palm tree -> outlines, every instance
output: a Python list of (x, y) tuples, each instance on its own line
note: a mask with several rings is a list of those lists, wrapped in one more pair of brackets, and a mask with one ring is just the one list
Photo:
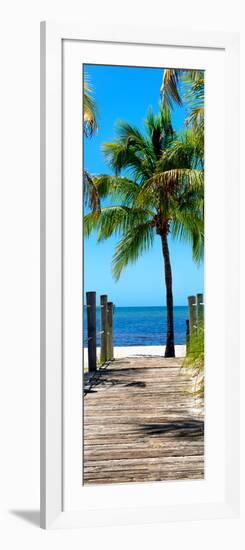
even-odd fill
[[(191, 241), (194, 259), (200, 261), (203, 250), (203, 171), (201, 153), (201, 145), (197, 140), (192, 129), (186, 130), (183, 135), (176, 135), (173, 129), (169, 109), (164, 106), (156, 117), (151, 111), (146, 120), (145, 133), (125, 122), (120, 122), (117, 129), (118, 137), (114, 143), (104, 143), (103, 150), (110, 165), (115, 172), (115, 176), (102, 175), (92, 178), (100, 198), (109, 197), (115, 200), (115, 204), (90, 213), (85, 218), (84, 225), (85, 235), (89, 235), (94, 228), (98, 231), (98, 242), (108, 238), (114, 233), (121, 237), (114, 253), (112, 267), (114, 278), (118, 280), (124, 268), (131, 262), (136, 262), (140, 255), (152, 246), (155, 235), (160, 236), (164, 265), (167, 313), (167, 331), (165, 357), (175, 356), (172, 281), (172, 273), (168, 240), (170, 232), (174, 237)], [(126, 170), (127, 177), (120, 176), (122, 168)]]
[(83, 107), (83, 119), (84, 117), (83, 126), (83, 130), (86, 137), (91, 137), (97, 129), (97, 107), (93, 97), (93, 92), (91, 87), (86, 76), (85, 75), (84, 82)]

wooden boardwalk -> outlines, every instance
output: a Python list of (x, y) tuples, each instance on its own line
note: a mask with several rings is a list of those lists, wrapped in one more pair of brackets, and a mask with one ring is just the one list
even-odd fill
[(204, 438), (203, 407), (201, 403), (197, 404), (193, 397), (187, 391), (190, 387), (190, 374), (180, 369), (182, 359), (165, 359), (161, 357), (146, 357), (141, 356), (115, 360), (99, 370), (91, 379), (88, 375), (85, 379), (84, 413), (84, 484), (92, 484), (194, 479), (202, 479), (204, 475)]

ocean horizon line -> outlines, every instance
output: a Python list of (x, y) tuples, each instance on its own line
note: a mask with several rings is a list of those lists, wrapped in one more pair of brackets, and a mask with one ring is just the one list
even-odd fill
[[(168, 306), (164, 305), (122, 305), (118, 305), (111, 300), (109, 301), (112, 301), (115, 307), (122, 308), (165, 308)], [(186, 304), (174, 304), (173, 308), (178, 307), (184, 307), (184, 308), (188, 307), (188, 306), (187, 302)], [(96, 307), (100, 307), (100, 303), (96, 303)], [(84, 301), (84, 306), (86, 309), (86, 304)]]

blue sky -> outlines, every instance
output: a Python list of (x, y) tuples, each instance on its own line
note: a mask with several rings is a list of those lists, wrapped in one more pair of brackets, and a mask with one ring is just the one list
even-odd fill
[[(89, 139), (84, 137), (84, 167), (90, 174), (112, 173), (105, 161), (102, 153), (101, 146), (105, 141), (113, 141), (116, 135), (115, 126), (118, 120), (126, 120), (143, 130), (144, 126), (144, 121), (150, 106), (157, 113), (159, 106), (159, 93), (164, 69), (119, 67), (115, 66), (85, 65), (85, 72), (94, 90), (94, 94), (99, 111), (99, 128), (97, 134)], [(160, 239), (157, 235), (152, 249), (139, 259), (136, 264), (127, 266), (118, 282), (113, 281), (111, 270), (112, 257), (117, 240), (114, 236), (102, 243), (97, 243), (96, 234), (92, 234), (84, 243), (84, 291), (95, 290), (98, 296), (106, 293), (117, 306), (153, 306), (166, 305), (164, 279), (164, 269)], [(186, 305), (188, 295), (203, 291), (203, 266), (197, 267), (192, 260), (191, 246), (182, 242), (174, 241), (170, 237), (169, 241), (173, 278), (174, 305)], [(183, 125), (185, 114), (184, 108), (176, 108), (172, 115), (173, 125), (176, 130), (180, 129)]]

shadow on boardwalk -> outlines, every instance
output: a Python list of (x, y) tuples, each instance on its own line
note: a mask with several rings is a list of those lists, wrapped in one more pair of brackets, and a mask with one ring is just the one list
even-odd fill
[(188, 391), (190, 387), (190, 373), (180, 369), (182, 359), (165, 359), (161, 357), (150, 357), (141, 356), (115, 360), (103, 367), (92, 376), (86, 375), (84, 389), (84, 484), (136, 482), (183, 479), (202, 479), (204, 475), (204, 436), (203, 405), (201, 401), (197, 403)]
[(184, 420), (180, 422), (174, 422), (167, 424), (150, 424), (143, 427), (143, 431), (153, 436), (163, 434), (174, 431), (175, 433), (175, 437), (199, 437), (204, 435), (204, 422), (199, 420), (193, 421)]

